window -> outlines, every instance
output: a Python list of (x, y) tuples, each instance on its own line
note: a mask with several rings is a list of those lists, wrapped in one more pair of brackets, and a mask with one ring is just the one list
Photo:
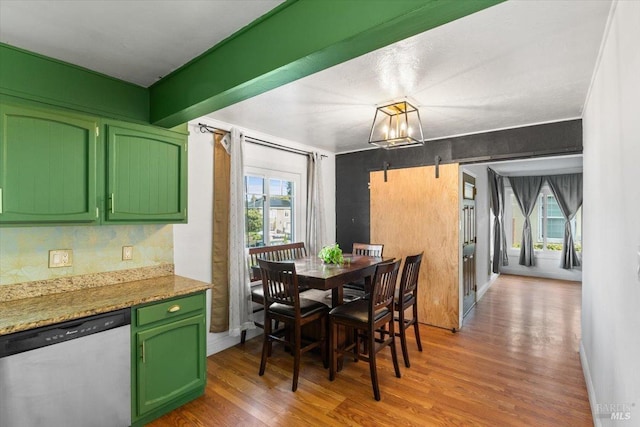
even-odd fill
[(245, 179), (245, 205), (247, 247), (253, 247), (287, 243), (294, 241), (295, 195), (295, 180), (275, 176), (252, 174), (246, 174)]
[[(538, 242), (544, 242), (545, 238), (547, 243), (563, 243), (565, 219), (555, 198), (552, 194), (546, 194), (546, 188), (539, 197), (538, 204), (537, 217), (538, 225)], [(575, 236), (575, 218), (571, 222), (573, 231)], [(559, 250), (561, 250), (561, 244)]]
[[(557, 253), (563, 249), (564, 228), (565, 220), (556, 199), (546, 183), (542, 188), (530, 217), (534, 250), (546, 253)], [(519, 250), (521, 243), (524, 218), (511, 187), (505, 187), (505, 196), (511, 203), (505, 208), (505, 223), (511, 231), (507, 233), (507, 238), (511, 240), (511, 248)], [(570, 222), (576, 250), (581, 252), (581, 207), (572, 221)]]

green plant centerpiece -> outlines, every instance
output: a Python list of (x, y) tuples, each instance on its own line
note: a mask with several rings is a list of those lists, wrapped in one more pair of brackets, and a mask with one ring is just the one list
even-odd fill
[(340, 265), (344, 263), (344, 260), (342, 251), (339, 247), (337, 243), (331, 245), (325, 246), (321, 249), (318, 255), (321, 260), (326, 264), (333, 264)]

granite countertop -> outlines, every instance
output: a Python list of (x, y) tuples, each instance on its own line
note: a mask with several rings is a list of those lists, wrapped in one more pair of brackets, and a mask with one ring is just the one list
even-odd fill
[(69, 291), (0, 302), (0, 335), (8, 334), (92, 315), (116, 310), (144, 303), (166, 299), (209, 289), (211, 285), (207, 283), (174, 275), (167, 275), (158, 277)]

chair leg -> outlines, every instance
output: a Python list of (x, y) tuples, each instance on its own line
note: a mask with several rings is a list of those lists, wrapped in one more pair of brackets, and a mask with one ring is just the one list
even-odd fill
[(327, 336), (327, 322), (328, 322), (327, 318), (323, 318), (325, 319), (321, 319), (321, 342), (322, 340), (321, 349), (321, 356), (323, 361), (323, 365), (325, 369), (329, 369), (328, 352), (329, 344), (329, 340)]
[(376, 359), (375, 342), (375, 338), (374, 331), (368, 335), (369, 354), (369, 358), (370, 372), (373, 390), (375, 400), (378, 401), (381, 399), (378, 381), (377, 372)]
[(390, 335), (391, 341), (390, 345), (392, 354), (392, 358), (395, 372), (397, 378), (401, 378), (401, 375), (399, 366), (397, 356), (395, 341), (394, 323), (393, 318), (392, 318), (390, 322)]
[(330, 381), (334, 381), (337, 368), (337, 359), (336, 355), (338, 339), (338, 330), (337, 332), (338, 326), (335, 322), (331, 321), (329, 325), (330, 343), (329, 350), (330, 372), (329, 377)]
[(421, 353), (422, 351), (422, 346), (420, 336), (418, 320), (417, 314), (417, 306), (414, 302), (413, 309), (413, 310), (414, 331), (417, 343), (418, 349)]
[(296, 325), (294, 335), (294, 341), (292, 350), (294, 354), (294, 369), (293, 376), (292, 391), (294, 392), (297, 390), (299, 374), (300, 367), (301, 351), (301, 328), (297, 325)]
[(265, 321), (263, 337), (263, 344), (261, 360), (259, 375), (262, 376), (265, 371), (267, 360), (271, 353), (271, 341), (269, 337), (271, 333), (271, 329), (270, 320), (269, 321)]
[(240, 343), (243, 344), (245, 343), (246, 339), (247, 332), (246, 330), (242, 330), (241, 333), (241, 339)]
[(409, 368), (410, 364), (408, 351), (406, 339), (406, 335), (405, 314), (401, 307), (401, 309), (397, 311), (399, 315), (398, 319), (398, 323), (399, 333), (404, 362), (406, 367)]

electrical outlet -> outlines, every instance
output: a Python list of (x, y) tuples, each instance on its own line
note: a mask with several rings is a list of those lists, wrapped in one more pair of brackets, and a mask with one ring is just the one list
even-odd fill
[(66, 267), (72, 266), (72, 249), (63, 249), (61, 250), (49, 250), (49, 268), (53, 268)]
[(132, 260), (133, 258), (133, 247), (131, 246), (123, 246), (122, 249), (122, 260)]

